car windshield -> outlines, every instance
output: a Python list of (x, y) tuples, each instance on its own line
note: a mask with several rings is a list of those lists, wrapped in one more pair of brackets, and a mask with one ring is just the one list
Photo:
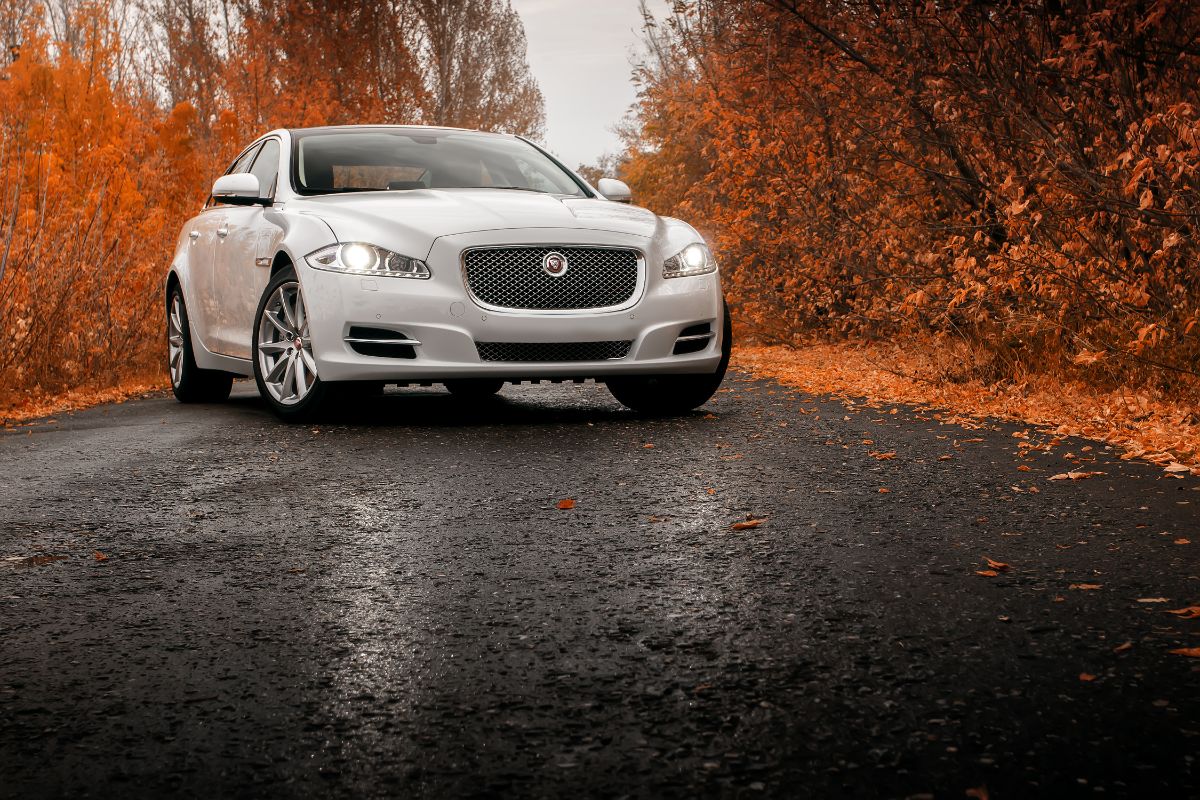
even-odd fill
[(361, 191), (476, 188), (507, 189), (586, 197), (584, 189), (569, 173), (535, 147), (520, 139), (467, 132), (377, 129), (297, 132), (292, 171), (293, 186), (298, 193), (306, 195)]

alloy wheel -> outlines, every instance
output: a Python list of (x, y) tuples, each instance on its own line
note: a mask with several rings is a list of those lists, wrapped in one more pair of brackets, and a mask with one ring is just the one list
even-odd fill
[(267, 389), (275, 400), (284, 405), (294, 405), (303, 400), (313, 388), (318, 377), (309, 337), (309, 325), (299, 282), (289, 280), (277, 287), (264, 307), (257, 334), (257, 347), (260, 371)]
[(173, 387), (178, 387), (183, 373), (184, 347), (184, 339), (182, 315), (182, 301), (179, 293), (172, 294), (168, 317), (168, 334), (169, 366), (171, 382)]

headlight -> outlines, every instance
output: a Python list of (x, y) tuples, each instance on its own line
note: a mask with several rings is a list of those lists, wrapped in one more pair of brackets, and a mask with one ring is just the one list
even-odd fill
[(709, 248), (704, 243), (694, 243), (689, 245), (680, 252), (664, 261), (663, 278), (671, 278), (698, 275), (714, 272), (717, 267), (715, 260)]
[(360, 275), (383, 276), (425, 279), (430, 278), (430, 271), (423, 261), (399, 254), (374, 245), (362, 243), (339, 243), (322, 248), (306, 256), (307, 263), (314, 268)]

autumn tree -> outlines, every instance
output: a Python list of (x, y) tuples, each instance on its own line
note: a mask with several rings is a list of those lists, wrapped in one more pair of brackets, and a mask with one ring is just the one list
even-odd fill
[[(0, 406), (15, 393), (111, 386), (133, 378), (164, 380), (162, 282), (182, 222), (200, 206), (215, 175), (247, 140), (273, 127), (344, 123), (418, 123), (435, 121), (536, 133), (543, 123), (541, 95), (526, 66), (523, 29), (507, 2), (430, 4), (409, 0), (83, 0), (0, 0), (0, 35), (6, 37), (0, 68), (0, 287), (0, 393)], [(8, 45), (19, 45), (19, 59), (11, 61)], [(440, 102), (431, 101), (431, 86), (443, 91)], [(435, 14), (446, 12), (444, 30)]]
[(424, 105), (424, 120), (430, 124), (504, 131), (535, 137), (542, 136), (545, 121), (542, 95), (526, 61), (526, 39), (520, 18), (507, 0), (410, 0), (418, 23), (418, 52), (426, 68), (427, 99)]
[(878, 3), (801, 0), (706, 0), (685, 4), (649, 31), (636, 135), (630, 138), (626, 174), (640, 197), (667, 211), (684, 211), (709, 228), (724, 255), (730, 291), (747, 321), (769, 339), (791, 340), (810, 331), (849, 337), (927, 332), (956, 337), (975, 346), (988, 378), (1014, 377), (1032, 369), (1056, 371), (1073, 363), (1107, 367), (1113, 380), (1144, 379), (1168, 385), (1176, 375), (1197, 375), (1200, 293), (1195, 264), (1200, 126), (1198, 91), (1200, 12), (1191, 4), (1132, 2)]

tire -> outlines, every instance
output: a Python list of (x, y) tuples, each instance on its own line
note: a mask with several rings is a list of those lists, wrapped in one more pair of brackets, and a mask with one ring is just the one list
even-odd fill
[(211, 403), (224, 401), (229, 396), (234, 376), (226, 372), (198, 368), (195, 361), (189, 321), (181, 287), (176, 282), (168, 292), (167, 311), (168, 368), (174, 395), (181, 403)]
[(318, 375), (308, 336), (309, 329), (302, 291), (294, 267), (287, 266), (276, 273), (268, 283), (256, 311), (252, 340), (252, 358), (255, 380), (264, 402), (283, 421), (297, 423), (316, 419), (340, 397), (339, 384), (322, 381)]
[(455, 397), (466, 400), (483, 400), (497, 394), (503, 387), (504, 383), (503, 379), (483, 378), (472, 378), (470, 379), (457, 379), (447, 380), (443, 382), (447, 390)]
[(723, 306), (722, 357), (715, 372), (711, 374), (692, 374), (645, 376), (626, 376), (610, 378), (607, 382), (608, 388), (616, 400), (634, 411), (649, 415), (674, 415), (686, 413), (703, 405), (715, 394), (723, 381), (729, 363), (733, 339), (730, 313), (727, 304)]

